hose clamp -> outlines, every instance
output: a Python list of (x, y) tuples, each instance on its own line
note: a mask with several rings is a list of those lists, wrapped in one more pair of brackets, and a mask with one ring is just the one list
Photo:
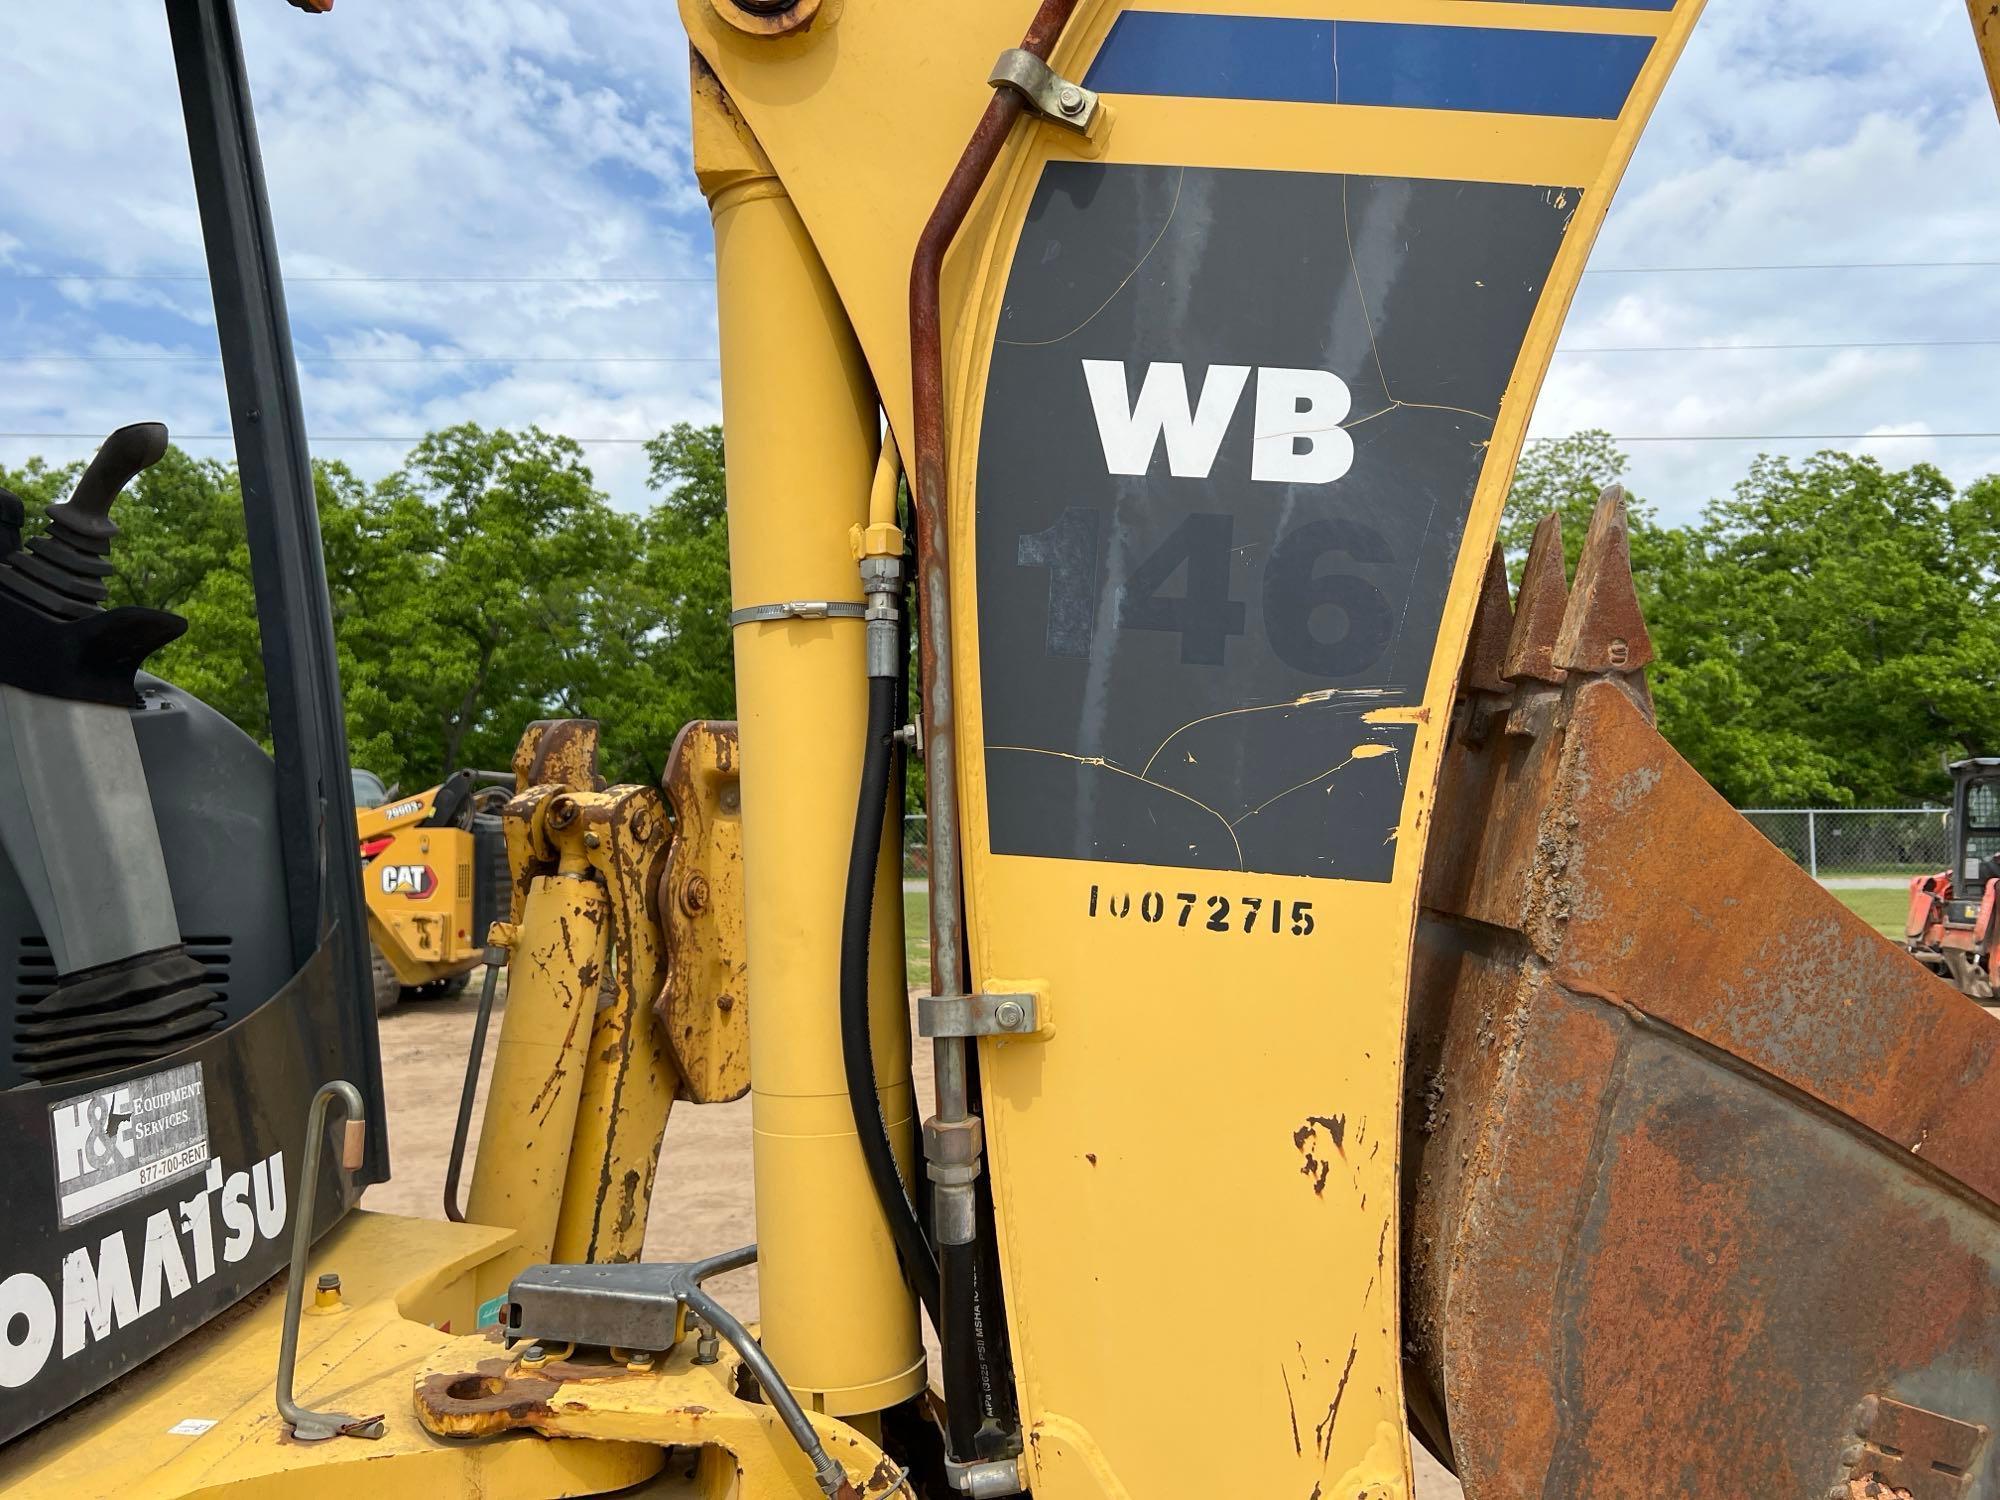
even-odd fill
[(864, 618), (866, 612), (863, 605), (849, 602), (820, 600), (796, 600), (779, 603), (751, 606), (732, 610), (729, 619), (732, 627), (753, 623), (790, 619), (815, 620), (833, 618)]
[(1033, 992), (950, 996), (926, 995), (918, 998), (918, 1032), (924, 1037), (1030, 1036), (1042, 1029), (1041, 996)]
[(999, 55), (987, 80), (992, 87), (1009, 89), (1019, 95), (1029, 113), (1087, 137), (1099, 119), (1101, 105), (1096, 92), (1061, 77), (1034, 53), (1024, 48), (1010, 48)]

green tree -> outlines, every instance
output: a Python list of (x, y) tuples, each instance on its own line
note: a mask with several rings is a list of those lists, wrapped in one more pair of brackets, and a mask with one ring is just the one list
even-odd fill
[[(604, 724), (603, 769), (610, 780), (653, 780), (682, 722), (734, 714), (724, 457), (721, 429), (680, 424), (647, 444), (653, 506), (641, 516), (613, 509), (568, 438), (461, 426), (428, 436), (390, 477), (371, 486), (338, 462), (314, 463), (315, 491), (354, 760), (407, 787), (428, 785), (459, 765), (503, 766), (527, 721), (555, 715), (592, 716)], [(1903, 802), (1944, 792), (1946, 759), (2000, 748), (2000, 477), (1957, 491), (1933, 468), (1886, 470), (1875, 460), (1825, 452), (1799, 464), (1765, 457), (1693, 526), (1661, 527), (1644, 504), (1631, 501), (1633, 568), (1658, 655), (1650, 673), (1662, 731), (1717, 789), (1740, 804)], [(190, 628), (150, 664), (268, 743), (262, 664), (235, 469), (172, 449), (119, 500), (110, 600), (180, 611)], [(1602, 431), (1529, 445), (1508, 500), (1501, 535), (1517, 568), (1536, 519), (1560, 511), (1572, 570), (1599, 490), (1626, 473), (1626, 458)], [(31, 534), (45, 505), (65, 498), (82, 466), (31, 460), (0, 475), (28, 504)], [(908, 805), (921, 807), (921, 767), (912, 767)]]
[[(1537, 440), (1527, 445), (1517, 466), (1503, 512), (1499, 538), (1516, 584), (1534, 531), (1544, 515), (1554, 510), (1561, 515), (1566, 566), (1573, 575), (1594, 506), (1605, 487), (1623, 481), (1630, 461), (1606, 430), (1589, 429), (1562, 438)], [(1640, 535), (1653, 529), (1651, 506), (1628, 495), (1627, 510), (1634, 538), (1635, 555), (1641, 550)]]
[(429, 435), (353, 514), (353, 537), (336, 537), (334, 553), (350, 544), (359, 561), (339, 624), (364, 716), (350, 731), (358, 742), (386, 746), (380, 773), (410, 786), (467, 766), (505, 768), (524, 725), (560, 701), (569, 667), (592, 642), (603, 606), (637, 546), (637, 521), (613, 509), (599, 491), (575, 441), (534, 428), (519, 434), (465, 424)]
[(656, 781), (676, 731), (693, 718), (733, 718), (735, 707), (722, 429), (681, 423), (647, 442), (648, 487), (660, 498), (638, 524), (631, 562), (603, 592), (597, 633), (572, 666), (563, 700), (565, 711), (597, 717), (604, 728), (599, 763), (611, 780)]
[(33, 456), (19, 470), (0, 465), (0, 487), (11, 491), (24, 501), (27, 513), (28, 535), (39, 529), (41, 513), (46, 506), (67, 499), (84, 467), (82, 460), (51, 468), (40, 456)]
[(1655, 583), (1664, 605), (1654, 631), (1664, 664), (1655, 677), (1663, 730), (1724, 794), (1740, 802), (1876, 803), (1940, 796), (1946, 790), (1945, 760), (2000, 743), (2000, 623), (1993, 618), (1992, 480), (1962, 496), (1928, 464), (1892, 472), (1871, 458), (1824, 452), (1802, 463), (1761, 456), (1730, 498), (1716, 501)]

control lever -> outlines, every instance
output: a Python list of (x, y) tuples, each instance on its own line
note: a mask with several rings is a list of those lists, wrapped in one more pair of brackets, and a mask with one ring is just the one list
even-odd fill
[(133, 676), (149, 655), (185, 632), (187, 622), (170, 612), (130, 606), (106, 609), (113, 540), (118, 529), (109, 517), (110, 506), (125, 485), (167, 451), (168, 431), (162, 423), (139, 423), (113, 431), (91, 461), (69, 500), (47, 507), (48, 527), (23, 546), (24, 508), (15, 496), (0, 500), (0, 643), (0, 684), (59, 699), (123, 706), (134, 704)]
[[(133, 674), (149, 652), (182, 632), (186, 623), (163, 611), (103, 607), (111, 572), (112, 502), (133, 477), (164, 454), (169, 436), (162, 424), (141, 422), (109, 435), (67, 501), (47, 507), (48, 529), (0, 558), (0, 846), (24, 888), (57, 969), (56, 989), (13, 1008), (12, 1051), (22, 1077), (46, 1084), (169, 1055), (222, 1023), (219, 999), (182, 943), (163, 851), (132, 722)], [(18, 541), (22, 506), (0, 506), (0, 541)]]
[(162, 457), (168, 445), (168, 429), (159, 422), (123, 426), (108, 436), (85, 470), (69, 500), (47, 507), (48, 530), (21, 548), (17, 539), (0, 572), (0, 586), (59, 620), (77, 621), (101, 608), (108, 594), (104, 581), (113, 572), (109, 549), (118, 529), (108, 516), (111, 504), (131, 480)]

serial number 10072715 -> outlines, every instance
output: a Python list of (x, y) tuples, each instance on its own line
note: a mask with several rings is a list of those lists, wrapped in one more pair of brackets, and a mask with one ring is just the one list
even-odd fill
[(1147, 925), (1168, 922), (1180, 928), (1198, 927), (1207, 931), (1282, 934), (1304, 937), (1315, 931), (1311, 901), (1294, 899), (1288, 904), (1281, 898), (1250, 894), (1226, 895), (1189, 892), (1144, 891), (1135, 898), (1132, 892), (1107, 893), (1096, 882), (1089, 886), (1087, 908), (1089, 916), (1121, 921), (1136, 918)]

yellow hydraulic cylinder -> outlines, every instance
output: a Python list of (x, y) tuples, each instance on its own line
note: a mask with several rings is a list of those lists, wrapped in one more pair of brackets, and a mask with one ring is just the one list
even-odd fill
[[(878, 1410), (916, 1393), (924, 1380), (915, 1308), (862, 1159), (844, 1079), (838, 1015), (839, 924), (864, 750), (866, 686), (860, 576), (849, 531), (864, 524), (878, 445), (877, 402), (852, 332), (796, 211), (775, 178), (754, 172), (754, 144), (730, 143), (745, 165), (713, 190), (733, 601), (737, 611), (816, 600), (852, 607), (851, 613), (806, 610), (739, 622), (734, 637), (740, 733), (756, 1202), (764, 1347), (804, 1403), (834, 1415)], [(872, 1033), (881, 1107), (908, 1181), (915, 1153), (908, 1014), (904, 989), (898, 840), (885, 839), (872, 927)]]
[(481, 1267), (478, 1278), (481, 1300), (500, 1295), (519, 1269), (551, 1260), (585, 1073), (584, 1062), (608, 955), (609, 908), (603, 885), (587, 870), (535, 878), (528, 888), (508, 968), (508, 992), (467, 1205), (471, 1222), (513, 1228), (519, 1237), (508, 1252)]

